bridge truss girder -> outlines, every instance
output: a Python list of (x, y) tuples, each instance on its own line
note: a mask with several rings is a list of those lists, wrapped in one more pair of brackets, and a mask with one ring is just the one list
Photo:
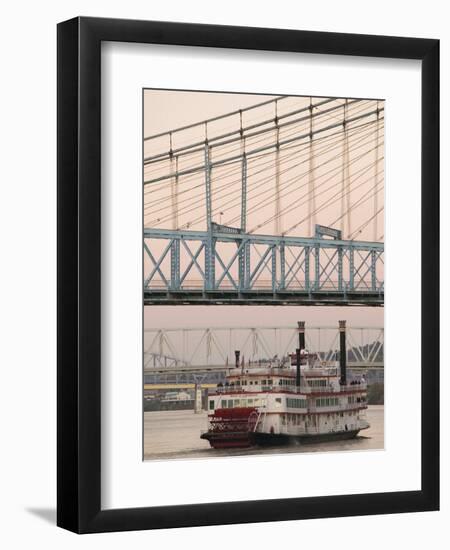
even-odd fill
[(384, 243), (341, 240), (316, 237), (311, 238), (287, 237), (247, 234), (232, 228), (221, 228), (217, 231), (196, 231), (144, 229), (144, 303), (285, 303), (360, 305), (384, 305)]

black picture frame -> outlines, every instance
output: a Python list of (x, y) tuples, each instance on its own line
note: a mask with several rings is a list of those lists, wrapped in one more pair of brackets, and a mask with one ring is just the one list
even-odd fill
[[(287, 520), (439, 510), (439, 44), (439, 40), (274, 29), (78, 17), (58, 24), (58, 123), (57, 130), (58, 152), (58, 287), (57, 466), (57, 525), (78, 533), (86, 533)], [(421, 116), (422, 148), (421, 199), (422, 203), (421, 340), (422, 346), (421, 401), (421, 490), (415, 491), (216, 503), (101, 510), (101, 423), (100, 406), (101, 384), (100, 354), (101, 342), (100, 169), (101, 165), (100, 132), (101, 123), (100, 52), (102, 41), (145, 43), (343, 55), (422, 60), (422, 111)]]

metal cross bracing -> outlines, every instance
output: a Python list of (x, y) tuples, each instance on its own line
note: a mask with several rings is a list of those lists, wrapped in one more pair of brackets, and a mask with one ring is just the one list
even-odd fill
[[(275, 364), (288, 361), (288, 357), (298, 345), (298, 328), (290, 325), (274, 327), (241, 327), (146, 329), (144, 333), (144, 374), (162, 374), (179, 378), (185, 375), (222, 371), (234, 366), (234, 349), (240, 349), (243, 364)], [(380, 327), (355, 327), (347, 328), (347, 362), (350, 368), (359, 369), (381, 368), (384, 364), (384, 329)], [(306, 334), (306, 346), (309, 351), (318, 354), (318, 361), (327, 363), (337, 361), (339, 345), (339, 330), (335, 327), (308, 327)], [(161, 361), (155, 361), (154, 357), (160, 355)], [(165, 357), (170, 357), (171, 361), (167, 362)]]
[(178, 367), (180, 363), (178, 359), (170, 356), (165, 355), (161, 353), (153, 352), (145, 352), (144, 370), (149, 369), (167, 369), (175, 367)]
[[(144, 304), (166, 302), (227, 303), (231, 302), (278, 303), (297, 301), (302, 303), (315, 304), (327, 303), (332, 304), (382, 305), (384, 300), (383, 257), (384, 248), (382, 243), (373, 243), (315, 238), (278, 237), (274, 236), (231, 233), (220, 228), (212, 233), (212, 244), (208, 233), (188, 231), (144, 230), (144, 246), (153, 267), (147, 271), (144, 283)], [(156, 240), (163, 244), (162, 250), (156, 257), (151, 251)], [(211, 256), (207, 255), (208, 246), (211, 250)]]
[[(378, 235), (383, 213), (383, 147), (384, 109), (381, 101), (326, 98), (299, 98), (282, 96), (211, 119), (144, 138), (144, 303), (227, 303), (266, 304), (275, 303), (384, 305), (384, 235)], [(249, 112), (254, 117), (246, 123)]]

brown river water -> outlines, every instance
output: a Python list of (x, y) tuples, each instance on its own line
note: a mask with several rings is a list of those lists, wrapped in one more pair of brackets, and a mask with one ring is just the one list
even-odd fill
[(363, 431), (355, 439), (329, 442), (302, 444), (294, 444), (286, 446), (245, 449), (212, 449), (207, 441), (200, 439), (200, 432), (207, 429), (207, 412), (203, 411), (197, 414), (192, 411), (172, 411), (144, 412), (144, 460), (157, 459), (196, 458), (209, 458), (225, 456), (253, 455), (258, 454), (283, 454), (295, 452), (308, 452), (347, 451), (384, 449), (384, 405), (371, 405), (367, 411), (367, 419), (371, 427)]

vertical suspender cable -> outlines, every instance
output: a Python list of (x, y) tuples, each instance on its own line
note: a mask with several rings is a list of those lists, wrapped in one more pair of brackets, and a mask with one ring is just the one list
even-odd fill
[(174, 169), (175, 163), (173, 154), (172, 131), (169, 134), (170, 145), (169, 156), (170, 172), (172, 175), (170, 179), (171, 204), (172, 210), (172, 229), (177, 230), (176, 211), (176, 189), (177, 169)]
[(345, 234), (345, 191), (346, 187), (345, 176), (345, 149), (346, 129), (346, 101), (343, 104), (343, 123), (342, 146), (342, 162), (341, 185), (341, 222), (340, 227), (342, 236), (346, 235)]
[(178, 165), (178, 161), (179, 159), (178, 154), (175, 159), (175, 183), (174, 204), (174, 229), (178, 229), (179, 225), (178, 220), (178, 196), (179, 186)]
[(312, 97), (310, 97), (310, 104), (309, 108), (310, 112), (310, 136), (309, 147), (309, 170), (308, 189), (309, 193), (308, 208), (309, 230), (309, 236), (311, 237), (314, 235), (316, 218), (315, 211), (315, 188), (314, 165), (314, 159), (313, 132), (313, 112)]
[(240, 111), (240, 124), (241, 146), (241, 154), (242, 158), (241, 171), (241, 228), (242, 232), (246, 233), (247, 207), (247, 192), (248, 170), (245, 143), (245, 136), (243, 135), (242, 118), (242, 111)]
[(275, 163), (275, 225), (274, 229), (276, 235), (280, 235), (282, 231), (280, 216), (281, 214), (280, 183), (280, 157), (279, 136), (278, 113), (278, 103), (279, 102), (275, 101), (275, 116), (276, 138)]
[[(379, 176), (379, 138), (380, 131), (379, 116), (379, 103), (377, 100), (377, 112), (376, 114), (377, 118), (375, 131), (376, 135), (375, 150), (375, 172), (374, 187), (377, 185)], [(374, 193), (374, 199), (373, 210), (374, 214), (373, 231), (373, 239), (375, 242), (378, 238), (378, 193)]]
[(350, 187), (351, 183), (350, 178), (349, 153), (349, 141), (347, 127), (347, 123), (346, 119), (348, 112), (348, 98), (345, 101), (345, 110), (344, 133), (344, 140), (343, 163), (343, 175), (345, 184), (346, 198), (347, 224), (347, 236), (351, 235), (351, 198)]
[(204, 148), (205, 162), (204, 160), (205, 176), (206, 204), (206, 209), (207, 231), (208, 235), (205, 250), (205, 266), (206, 290), (213, 290), (215, 286), (215, 261), (214, 242), (212, 226), (212, 196), (211, 173), (211, 149), (208, 142), (207, 123), (205, 123), (205, 143)]
[[(246, 233), (247, 223), (247, 191), (248, 171), (248, 167), (246, 153), (246, 146), (244, 132), (243, 133), (242, 109), (240, 112), (240, 125), (241, 147), (242, 162), (241, 169), (241, 229), (242, 233)], [(239, 287), (242, 291), (248, 284), (250, 264), (250, 251), (249, 244), (245, 242), (239, 254)]]

